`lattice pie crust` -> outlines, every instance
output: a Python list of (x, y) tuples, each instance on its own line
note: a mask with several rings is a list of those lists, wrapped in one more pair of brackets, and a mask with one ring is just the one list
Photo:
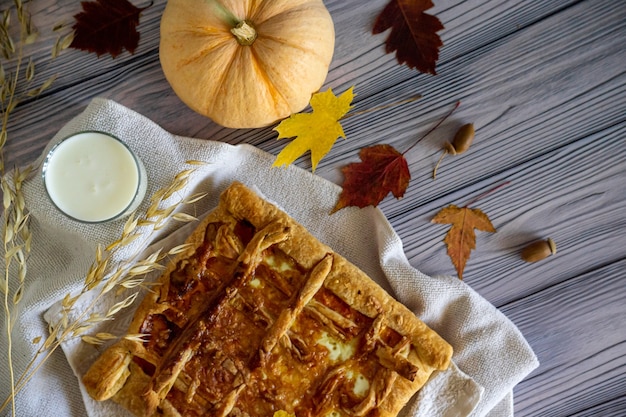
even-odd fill
[(146, 333), (146, 342), (120, 341), (104, 351), (82, 379), (87, 390), (95, 400), (113, 399), (138, 416), (271, 416), (280, 409), (298, 416), (395, 416), (415, 392), (420, 389), (434, 370), (447, 368), (452, 352), (451, 346), (356, 267), (317, 240), (301, 225), (241, 184), (235, 183), (221, 195), (219, 206), (203, 220), (187, 240), (194, 246), (172, 262), (162, 276), (156, 291), (147, 295), (136, 311), (128, 333)]

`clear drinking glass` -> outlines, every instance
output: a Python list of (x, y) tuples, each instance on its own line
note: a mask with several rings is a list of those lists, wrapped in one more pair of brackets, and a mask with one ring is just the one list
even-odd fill
[(52, 148), (45, 159), (42, 169), (42, 177), (47, 194), (57, 209), (68, 217), (83, 223), (101, 223), (113, 221), (125, 217), (137, 208), (145, 196), (147, 185), (147, 178), (144, 166), (131, 149), (120, 139), (110, 134), (99, 131), (83, 131), (65, 138)]

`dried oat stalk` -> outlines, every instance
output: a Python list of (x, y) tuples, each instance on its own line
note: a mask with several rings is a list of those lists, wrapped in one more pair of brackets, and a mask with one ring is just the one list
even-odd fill
[[(31, 1), (14, 0), (13, 5), (0, 13), (0, 175), (4, 176), (5, 171), (3, 150), (8, 138), (8, 126), (10, 117), (20, 102), (29, 97), (36, 97), (51, 87), (57, 76), (53, 75), (40, 82), (37, 78), (37, 67), (33, 58), (26, 55), (26, 47), (37, 40), (39, 33), (33, 23), (28, 9)], [(53, 47), (52, 58), (58, 56), (61, 51), (68, 48), (73, 35), (71, 33), (60, 37)]]
[[(8, 128), (11, 117), (20, 102), (29, 97), (35, 97), (51, 87), (57, 75), (52, 76), (42, 82), (38, 82), (36, 62), (26, 54), (27, 47), (38, 39), (38, 32), (32, 21), (29, 9), (30, 1), (15, 0), (6, 9), (0, 12), (0, 178), (3, 200), (3, 210), (2, 235), (4, 254), (5, 273), (0, 284), (3, 300), (8, 347), (6, 360), (9, 368), (11, 395), (0, 407), (0, 411), (11, 404), (12, 412), (15, 416), (15, 402), (16, 386), (13, 369), (12, 332), (18, 312), (18, 305), (22, 297), (27, 269), (27, 260), (31, 249), (32, 239), (29, 227), (29, 216), (21, 189), (22, 182), (32, 173), (32, 166), (22, 170), (16, 169), (8, 175), (5, 166), (5, 147), (9, 138)], [(66, 49), (71, 41), (72, 33), (64, 36), (55, 44), (52, 57), (56, 57), (62, 49)]]
[[(137, 239), (142, 238), (148, 243), (154, 234), (171, 220), (178, 221), (188, 221), (196, 219), (190, 216), (182, 216), (177, 213), (182, 206), (198, 202), (205, 194), (195, 194), (188, 197), (171, 198), (183, 193), (195, 168), (179, 173), (170, 184), (156, 192), (151, 198), (149, 207), (143, 215), (136, 217), (137, 213), (132, 213), (125, 223), (119, 238), (104, 249), (101, 245), (97, 247), (93, 262), (86, 275), (81, 290), (75, 294), (67, 294), (61, 302), (62, 308), (60, 320), (49, 328), (49, 336), (42, 341), (36, 355), (32, 358), (25, 371), (15, 383), (14, 395), (25, 386), (51, 354), (64, 342), (72, 338), (79, 337), (85, 342), (93, 344), (101, 344), (117, 337), (108, 333), (87, 334), (99, 323), (111, 320), (121, 311), (131, 306), (137, 297), (139, 288), (149, 288), (151, 283), (145, 281), (146, 274), (163, 269), (162, 262), (165, 258), (175, 255), (186, 249), (187, 245), (179, 245), (166, 252), (157, 251), (138, 261), (139, 249), (124, 260), (114, 263), (117, 254)], [(103, 297), (115, 290), (116, 295), (122, 295), (121, 299), (103, 313), (96, 311)], [(78, 311), (77, 306), (82, 297), (88, 293), (91, 299), (86, 306)], [(134, 340), (140, 340), (143, 335), (126, 335)], [(11, 399), (7, 399), (0, 407), (0, 411), (10, 403)], [(198, 161), (189, 161), (196, 165)]]
[[(11, 175), (6, 175), (4, 152), (8, 137), (8, 127), (11, 115), (24, 97), (38, 95), (52, 84), (54, 78), (48, 79), (32, 91), (33, 86), (36, 81), (36, 65), (32, 58), (25, 56), (25, 46), (34, 43), (39, 34), (32, 22), (28, 8), (30, 1), (14, 0), (12, 5), (0, 13), (0, 181), (3, 198), (2, 246), (4, 250), (4, 275), (0, 284), (0, 289), (3, 295), (3, 305), (8, 348), (6, 360), (8, 364), (11, 390), (10, 405), (15, 416), (15, 381), (13, 369), (12, 332), (20, 301), (22, 297), (27, 269), (27, 261), (32, 242), (29, 226), (29, 216), (21, 189), (21, 185), (31, 172), (31, 168), (20, 170), (16, 169)], [(8, 405), (6, 401), (2, 409)]]
[[(2, 229), (5, 271), (0, 288), (3, 294), (3, 301), (8, 349), (7, 350), (7, 359), (11, 389), (11, 403), (13, 412), (15, 416), (15, 404), (13, 399), (15, 395), (15, 379), (13, 369), (12, 344), (12, 333), (17, 313), (17, 307), (22, 297), (27, 269), (26, 261), (31, 250), (32, 237), (29, 225), (29, 215), (26, 210), (24, 197), (22, 191), (22, 185), (24, 181), (30, 174), (30, 168), (22, 171), (16, 170), (13, 176), (1, 176), (0, 181), (3, 197), (3, 208), (4, 212)], [(17, 277), (15, 283), (10, 282), (12, 277)]]

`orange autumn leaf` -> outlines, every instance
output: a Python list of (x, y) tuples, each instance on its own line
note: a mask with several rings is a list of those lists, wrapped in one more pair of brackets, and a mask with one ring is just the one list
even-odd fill
[(341, 169), (345, 177), (339, 199), (333, 210), (335, 212), (347, 206), (365, 207), (369, 205), (376, 206), (391, 192), (397, 199), (402, 198), (408, 186), (410, 179), (410, 173), (407, 162), (403, 155), (390, 145), (384, 144), (363, 148), (359, 154), (362, 162), (350, 164)]
[(466, 263), (470, 256), (470, 252), (476, 247), (476, 238), (474, 229), (492, 233), (496, 232), (487, 215), (483, 213), (480, 209), (464, 207), (460, 208), (454, 205), (451, 205), (442, 209), (432, 220), (432, 222), (442, 224), (451, 224), (452, 226), (444, 238), (449, 256), (457, 271), (459, 279), (463, 280), (463, 273)]

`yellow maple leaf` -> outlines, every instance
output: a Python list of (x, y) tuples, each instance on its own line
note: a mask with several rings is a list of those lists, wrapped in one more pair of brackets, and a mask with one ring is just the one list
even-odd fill
[(296, 137), (278, 155), (273, 166), (281, 166), (291, 164), (299, 157), (308, 151), (311, 151), (312, 171), (314, 171), (319, 162), (331, 149), (338, 137), (346, 137), (339, 121), (352, 107), (351, 105), (354, 95), (353, 91), (354, 87), (351, 87), (337, 98), (331, 89), (313, 95), (310, 101), (312, 112), (294, 114), (280, 123), (275, 129), (279, 134), (278, 139)]

